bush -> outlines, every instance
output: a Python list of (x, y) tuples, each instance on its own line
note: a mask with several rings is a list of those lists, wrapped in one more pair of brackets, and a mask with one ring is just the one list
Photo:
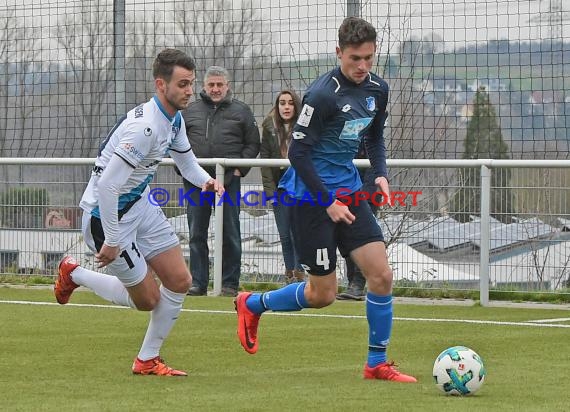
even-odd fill
[(48, 189), (31, 187), (29, 188), (11, 188), (6, 190), (0, 194), (0, 223), (3, 227), (12, 228), (41, 228), (45, 225), (43, 221), (46, 207), (49, 203)]

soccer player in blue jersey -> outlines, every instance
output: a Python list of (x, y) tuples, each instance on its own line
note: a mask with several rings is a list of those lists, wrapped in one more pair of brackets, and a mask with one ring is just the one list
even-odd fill
[[(309, 273), (307, 282), (290, 284), (278, 290), (262, 293), (243, 292), (238, 295), (235, 302), (238, 319), (238, 337), (246, 352), (253, 354), (258, 350), (257, 328), (262, 313), (266, 311), (298, 311), (304, 308), (322, 308), (334, 303), (337, 291), (336, 268), (336, 252), (337, 246), (343, 256), (349, 255), (361, 269), (367, 280), (366, 311), (369, 327), (368, 357), (364, 370), (364, 378), (406, 382), (417, 382), (414, 377), (401, 373), (387, 360), (386, 351), (390, 339), (393, 315), (391, 294), (393, 275), (388, 263), (383, 235), (366, 201), (357, 199), (362, 183), (357, 170), (352, 162), (357, 152), (360, 141), (364, 139), (375, 177), (374, 183), (382, 193), (389, 194), (385, 145), (383, 136), (389, 88), (386, 82), (370, 71), (376, 54), (377, 33), (373, 26), (360, 18), (350, 17), (345, 19), (339, 29), (336, 53), (340, 62), (340, 66), (317, 79), (308, 89), (303, 99), (303, 108), (292, 133), (293, 138), (289, 150), (291, 166), (281, 180), (279, 187), (291, 193), (296, 200), (292, 212), (295, 237), (300, 253), (300, 260)], [(324, 205), (323, 199), (331, 199)]]

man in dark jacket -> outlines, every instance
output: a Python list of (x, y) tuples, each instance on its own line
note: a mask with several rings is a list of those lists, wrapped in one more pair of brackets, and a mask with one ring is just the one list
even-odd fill
[[(198, 158), (256, 158), (260, 148), (260, 137), (258, 127), (251, 109), (244, 103), (233, 98), (229, 85), (229, 74), (224, 67), (212, 66), (207, 69), (204, 79), (204, 87), (200, 94), (200, 99), (190, 105), (183, 115), (185, 121), (188, 138), (194, 152)], [(240, 179), (248, 173), (249, 168), (227, 168), (224, 179), (225, 190), (223, 220), (222, 296), (235, 296), (238, 292), (241, 263), (241, 237), (239, 219), (240, 208), (236, 197), (240, 189)], [(184, 180), (184, 185), (187, 192), (192, 191), (190, 195), (194, 204), (187, 203), (187, 214), (190, 237), (189, 241), (190, 253), (190, 268), (194, 279), (188, 294), (194, 296), (206, 295), (209, 282), (209, 267), (208, 230), (212, 208), (215, 203), (214, 195), (208, 197), (200, 193), (201, 189)], [(205, 167), (206, 171), (215, 178), (215, 167)]]

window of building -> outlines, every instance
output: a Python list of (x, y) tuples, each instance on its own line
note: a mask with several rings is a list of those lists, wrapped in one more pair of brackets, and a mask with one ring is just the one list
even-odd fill
[(18, 273), (18, 263), (19, 251), (10, 251), (0, 250), (0, 273)]

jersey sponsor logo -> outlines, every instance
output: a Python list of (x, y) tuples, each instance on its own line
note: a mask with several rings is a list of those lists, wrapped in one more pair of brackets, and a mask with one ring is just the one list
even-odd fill
[(292, 135), (293, 139), (298, 140), (304, 139), (306, 136), (307, 135), (301, 132), (293, 132)]
[(152, 134), (152, 129), (150, 127), (146, 127), (144, 130), (144, 135), (147, 136), (151, 136)]
[(361, 131), (365, 129), (370, 123), (373, 119), (369, 117), (367, 118), (363, 118), (354, 120), (346, 121), (342, 130), (339, 136), (340, 140), (359, 140), (359, 136)]
[(345, 113), (351, 110), (351, 106), (348, 104), (347, 104), (343, 106), (341, 110), (343, 111), (341, 112), (345, 112)]
[(375, 101), (374, 97), (370, 96), (371, 97), (367, 97), (366, 100), (367, 109), (370, 111), (375, 111), (376, 107)]
[(137, 118), (143, 117), (143, 105), (138, 105), (134, 110), (134, 117)]
[(311, 105), (305, 104), (302, 109), (301, 113), (297, 121), (297, 124), (304, 127), (308, 127), (310, 123), (314, 110), (314, 109)]
[(130, 156), (139, 160), (139, 161), (143, 159), (144, 157), (143, 153), (140, 152), (133, 144), (129, 143), (121, 143), (118, 148), (126, 154)]

